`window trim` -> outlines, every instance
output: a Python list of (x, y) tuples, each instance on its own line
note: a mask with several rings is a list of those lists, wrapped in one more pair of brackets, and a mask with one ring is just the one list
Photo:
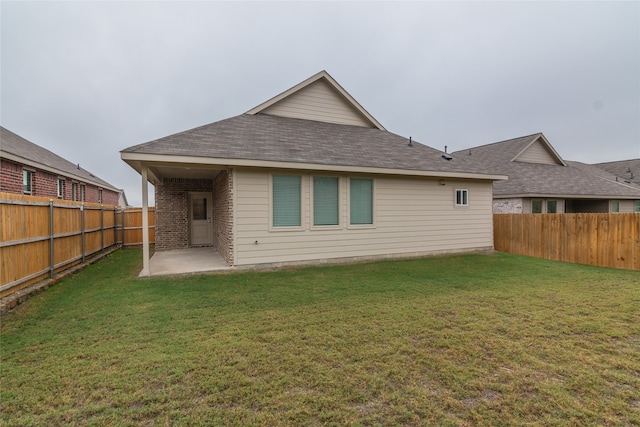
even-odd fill
[[(457, 207), (468, 207), (469, 205), (469, 190), (466, 188), (458, 188), (454, 190), (454, 206)], [(462, 196), (462, 201), (467, 203), (458, 203), (458, 195), (459, 191)], [(466, 194), (466, 197), (463, 196)]]
[(80, 183), (79, 189), (80, 187), (80, 195), (79, 197), (81, 202), (85, 202), (86, 200), (86, 185), (81, 183)]
[[(25, 168), (24, 167), (22, 171), (23, 179), (22, 186), (23, 194), (28, 195), (33, 195), (34, 191), (34, 183), (35, 171), (31, 169)], [(29, 186), (28, 190), (25, 189), (25, 185), (24, 180), (25, 180), (25, 176), (29, 176), (28, 182), (28, 186)]]
[[(531, 212), (529, 213), (534, 214), (544, 214), (545, 212), (545, 204), (543, 199), (531, 199), (530, 210)], [(540, 212), (534, 212), (533, 207), (534, 202), (536, 202), (539, 201), (540, 203)]]
[(71, 200), (74, 201), (78, 201), (78, 187), (79, 183), (76, 181), (72, 181), (71, 193)]
[(98, 188), (98, 203), (103, 203), (103, 189), (99, 187)]
[(57, 180), (57, 195), (58, 199), (64, 199), (64, 189), (65, 179), (60, 177), (58, 177)]
[[(555, 214), (559, 213), (558, 210), (558, 206), (559, 204), (557, 199), (547, 199), (546, 201), (545, 199), (544, 213), (549, 214)], [(549, 202), (555, 202), (555, 212), (549, 212)]]
[[(346, 229), (372, 229), (377, 227), (376, 202), (376, 179), (372, 177), (363, 177), (351, 176), (347, 178), (346, 193), (346, 202), (347, 206), (346, 221)], [(372, 185), (371, 194), (372, 224), (351, 224), (351, 183), (352, 179), (366, 180), (370, 180)]]
[[(268, 229), (270, 232), (291, 231), (303, 231), (305, 228), (305, 205), (306, 207), (305, 193), (304, 189), (307, 181), (307, 175), (293, 173), (279, 172), (277, 173), (269, 173), (269, 225)], [(274, 176), (287, 176), (300, 177), (300, 226), (274, 226), (273, 221), (274, 217), (273, 212), (274, 207), (273, 198), (273, 180)]]
[[(342, 209), (341, 195), (342, 179), (340, 176), (324, 175), (311, 175), (309, 180), (310, 208), (310, 228), (313, 230), (334, 230), (343, 228)], [(338, 224), (315, 225), (315, 194), (314, 190), (315, 182), (315, 178), (329, 178), (337, 180), (337, 214)]]
[[(609, 203), (609, 213), (620, 213), (620, 200), (610, 200)], [(613, 208), (614, 202), (617, 206), (617, 210), (613, 210)]]

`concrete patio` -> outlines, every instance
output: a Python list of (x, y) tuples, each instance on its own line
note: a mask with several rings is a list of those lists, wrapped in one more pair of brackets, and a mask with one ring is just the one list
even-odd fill
[(206, 272), (233, 269), (224, 260), (214, 248), (208, 247), (194, 248), (163, 251), (158, 251), (154, 253), (149, 262), (150, 276), (184, 274)]

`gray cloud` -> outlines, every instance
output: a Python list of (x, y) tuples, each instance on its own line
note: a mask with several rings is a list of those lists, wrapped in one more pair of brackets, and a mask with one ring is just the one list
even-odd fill
[(1, 125), (83, 166), (127, 192), (130, 202), (140, 205), (140, 177), (119, 159), (119, 149), (242, 113), (324, 68), (389, 130), (441, 149), (446, 145), (455, 150), (542, 131), (565, 159), (594, 162), (640, 157), (640, 3), (593, 2), (356, 3), (80, 2), (1, 2)]

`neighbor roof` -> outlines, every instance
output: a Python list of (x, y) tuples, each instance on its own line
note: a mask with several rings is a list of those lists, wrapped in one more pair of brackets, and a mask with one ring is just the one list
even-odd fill
[(91, 183), (100, 187), (110, 189), (114, 191), (121, 192), (122, 190), (118, 189), (80, 166), (72, 163), (52, 152), (18, 135), (3, 127), (0, 127), (0, 157), (19, 163), (45, 170), (54, 174), (76, 179), (84, 182)]
[(122, 158), (136, 168), (135, 160), (143, 160), (183, 162), (193, 161), (207, 163), (207, 159), (217, 159), (215, 163), (223, 165), (260, 165), (267, 166), (271, 163), (287, 164), (292, 168), (330, 166), (346, 169), (355, 167), (364, 168), (440, 172), (442, 176), (454, 174), (484, 174), (483, 179), (504, 179), (481, 165), (470, 161), (463, 156), (448, 161), (443, 158), (443, 153), (414, 141), (409, 146), (409, 139), (380, 129), (330, 123), (262, 114), (243, 114), (234, 117), (128, 148), (122, 151)]
[(593, 165), (614, 175), (624, 182), (629, 182), (640, 186), (640, 158), (634, 159), (602, 163), (598, 163)]
[(489, 170), (509, 176), (509, 180), (494, 182), (494, 196), (499, 198), (514, 197), (617, 198), (626, 198), (631, 199), (640, 198), (640, 188), (623, 182), (617, 181), (615, 176), (596, 167), (577, 162), (564, 161), (558, 156), (563, 164), (549, 164), (525, 162), (517, 160), (519, 153), (536, 141), (540, 141), (547, 145), (551, 146), (541, 132), (535, 134), (463, 150), (453, 153), (458, 158), (465, 155), (470, 159), (472, 158)]

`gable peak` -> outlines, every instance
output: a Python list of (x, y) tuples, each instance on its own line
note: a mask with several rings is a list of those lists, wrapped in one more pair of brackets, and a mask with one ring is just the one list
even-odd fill
[(274, 97), (246, 112), (248, 115), (265, 114), (327, 122), (331, 123), (344, 124), (375, 128), (385, 130), (383, 126), (371, 115), (334, 79), (323, 69), (314, 75)]

